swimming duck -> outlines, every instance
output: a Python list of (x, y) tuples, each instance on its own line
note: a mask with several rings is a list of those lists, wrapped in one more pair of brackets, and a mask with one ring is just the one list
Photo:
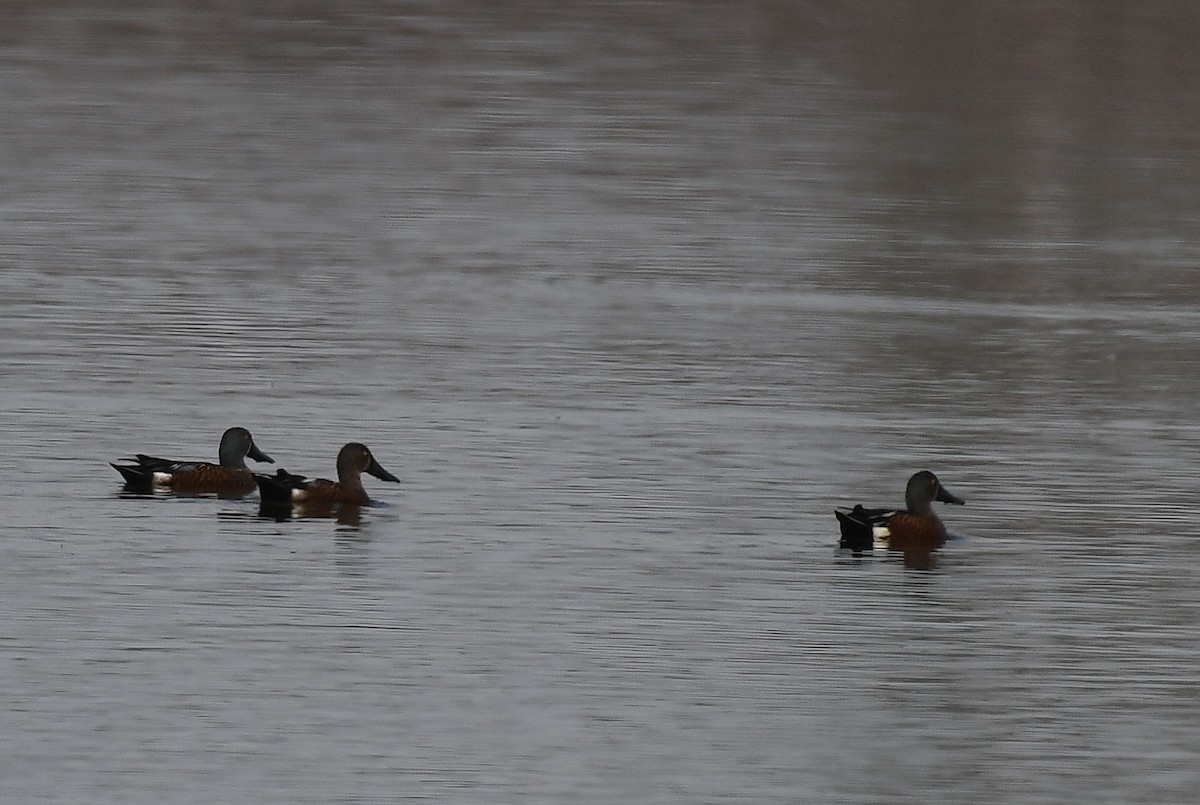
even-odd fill
[(932, 566), (932, 554), (946, 542), (946, 528), (931, 506), (934, 501), (963, 505), (965, 501), (949, 492), (932, 472), (922, 471), (915, 474), (909, 479), (906, 490), (906, 510), (899, 510), (878, 508), (868, 509), (859, 504), (851, 509), (835, 509), (841, 532), (840, 547), (850, 549), (856, 553), (872, 550), (875, 536), (885, 541), (888, 550), (902, 552), (908, 567), (925, 568)]
[(273, 459), (256, 446), (249, 431), (241, 427), (231, 427), (223, 433), (218, 450), (219, 464), (199, 461), (178, 461), (137, 454), (133, 464), (110, 464), (123, 476), (127, 489), (147, 493), (157, 486), (167, 487), (178, 493), (185, 494), (215, 493), (231, 496), (245, 495), (255, 490), (254, 476), (244, 463), (247, 457), (260, 462), (274, 463)]
[(370, 505), (371, 501), (362, 484), (361, 475), (365, 472), (384, 481), (399, 483), (399, 479), (380, 466), (370, 451), (364, 444), (353, 442), (345, 445), (338, 454), (337, 463), (338, 480), (311, 479), (280, 469), (274, 476), (259, 474), (254, 475), (264, 503), (331, 504)]

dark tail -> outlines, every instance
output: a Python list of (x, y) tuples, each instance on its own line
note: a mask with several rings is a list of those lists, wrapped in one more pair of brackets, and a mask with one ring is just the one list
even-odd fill
[(859, 503), (852, 510), (836, 509), (835, 514), (839, 522), (841, 536), (839, 548), (848, 548), (856, 553), (873, 551), (874, 542), (874, 524), (884, 521), (891, 511), (886, 509), (866, 509)]
[(151, 489), (153, 485), (153, 472), (141, 466), (123, 465), (112, 463), (109, 464), (121, 474), (127, 487), (131, 489), (143, 491)]
[(304, 477), (291, 474), (281, 468), (275, 475), (254, 474), (254, 477), (259, 489), (261, 498), (264, 503), (291, 503), (293, 490), (297, 482), (302, 482)]

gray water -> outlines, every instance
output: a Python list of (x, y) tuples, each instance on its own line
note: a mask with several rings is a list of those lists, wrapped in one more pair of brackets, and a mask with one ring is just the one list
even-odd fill
[[(8, 3), (0, 13), (0, 327), (5, 496), (0, 559), (0, 800), (7, 802), (519, 803), (914, 802), (1193, 802), (1200, 798), (1200, 707), (1197, 691), (1200, 548), (1194, 528), (1200, 380), (1199, 12), (1183, 4), (999, 3), (132, 3)], [(260, 518), (257, 501), (124, 496), (107, 462), (135, 453), (214, 459), (220, 432), (236, 423), (290, 471), (329, 476), (342, 443), (363, 440), (402, 485), (365, 481), (380, 504), (353, 521)], [(908, 474), (928, 467), (968, 504), (941, 510), (956, 535), (933, 572), (907, 571), (897, 559), (838, 556), (834, 505), (899, 505)]]

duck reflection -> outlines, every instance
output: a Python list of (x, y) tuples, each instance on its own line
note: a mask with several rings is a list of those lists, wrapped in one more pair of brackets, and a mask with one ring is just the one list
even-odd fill
[(260, 517), (280, 522), (303, 519), (330, 519), (341, 525), (358, 528), (361, 524), (363, 506), (355, 504), (331, 503), (294, 504), (287, 502), (264, 500), (260, 503), (259, 513)]

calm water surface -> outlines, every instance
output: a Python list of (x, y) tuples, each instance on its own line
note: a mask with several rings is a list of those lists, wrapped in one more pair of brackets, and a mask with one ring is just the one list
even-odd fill
[[(0, 543), (0, 800), (16, 802), (1013, 802), (1195, 802), (1199, 794), (1200, 545), (1194, 533), (1200, 340), (1198, 101), (1182, 76), (1196, 75), (1200, 14), (1170, 2), (1117, 11), (1060, 1), (1017, 12), (996, 4), (722, 4), (355, 3), (326, 7), (53, 2), (11, 5), (0, 28), (0, 221), (0, 412), (5, 424), (5, 538)], [(289, 470), (329, 476), (341, 444), (360, 439), (403, 484), (366, 483), (381, 503), (354, 522), (259, 517), (257, 501), (124, 497), (107, 462), (136, 452), (213, 459), (220, 431), (236, 423)], [(929, 467), (969, 504), (943, 513), (958, 535), (933, 573), (836, 555), (835, 504), (899, 504), (908, 474)]]

